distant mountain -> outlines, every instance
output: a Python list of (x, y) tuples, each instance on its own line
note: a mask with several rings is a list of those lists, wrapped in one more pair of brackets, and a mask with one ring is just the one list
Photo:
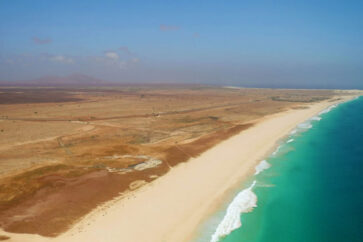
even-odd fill
[(102, 80), (82, 74), (76, 73), (66, 76), (45, 76), (37, 79), (17, 81), (0, 81), (0, 86), (17, 86), (36, 87), (34, 86), (41, 87), (92, 87), (109, 86), (113, 86), (118, 84), (116, 83)]

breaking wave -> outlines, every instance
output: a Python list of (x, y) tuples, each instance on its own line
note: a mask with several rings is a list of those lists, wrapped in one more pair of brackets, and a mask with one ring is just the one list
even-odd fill
[(306, 122), (298, 124), (297, 127), (300, 129), (306, 130), (312, 128), (312, 124), (308, 121), (306, 121)]
[(320, 121), (322, 118), (319, 116), (315, 116), (311, 118), (311, 120), (316, 121)]
[(278, 153), (282, 146), (283, 145), (279, 145), (276, 149), (272, 154), (274, 156)]
[(256, 169), (255, 175), (257, 175), (262, 172), (262, 171), (267, 169), (271, 167), (271, 164), (269, 163), (265, 160), (261, 161), (255, 168), (255, 171)]
[[(314, 116), (302, 123), (298, 124), (296, 128), (290, 132), (290, 135), (293, 135), (299, 132), (304, 132), (313, 127), (312, 121), (319, 121), (323, 118), (319, 116), (321, 115), (330, 112), (332, 109), (338, 106), (338, 104), (333, 104), (335, 105), (332, 105), (318, 113), (318, 115)], [(289, 143), (288, 141), (287, 143)]]
[(335, 105), (332, 105), (325, 109), (320, 112), (319, 115), (324, 114), (330, 112), (333, 108), (337, 107), (337, 104), (333, 104)]
[(251, 186), (246, 189), (242, 190), (233, 200), (228, 207), (225, 215), (223, 219), (212, 236), (210, 242), (217, 242), (220, 238), (224, 237), (229, 234), (234, 230), (241, 227), (240, 214), (249, 212), (253, 210), (253, 208), (257, 206), (257, 197), (255, 193), (253, 193), (252, 189), (255, 185), (257, 181), (254, 181)]

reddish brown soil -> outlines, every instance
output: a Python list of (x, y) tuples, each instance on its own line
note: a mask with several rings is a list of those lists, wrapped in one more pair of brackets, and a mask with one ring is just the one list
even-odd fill
[(177, 145), (177, 144), (165, 150), (165, 155), (166, 153), (165, 160), (172, 166), (174, 166), (181, 162), (188, 160), (190, 158), (199, 156), (200, 154), (222, 141), (252, 126), (254, 124), (245, 124), (241, 125), (238, 125), (229, 129), (217, 131), (217, 132), (201, 137), (201, 138), (189, 143)]
[(5, 231), (21, 233), (36, 233), (45, 236), (55, 236), (64, 231), (73, 223), (99, 205), (119, 195), (119, 193), (127, 190), (130, 183), (135, 180), (141, 180), (150, 181), (149, 175), (157, 173), (161, 175), (169, 169), (165, 166), (145, 172), (135, 172), (131, 175), (121, 175), (108, 172), (104, 170), (96, 171), (87, 174), (76, 178), (66, 178), (53, 174), (41, 178), (47, 181), (49, 185), (39, 190), (34, 194), (18, 204), (7, 209), (2, 209), (1, 216), (0, 225)]
[(181, 162), (184, 162), (191, 157), (195, 157), (216, 144), (225, 139), (250, 127), (251, 124), (237, 126), (226, 130), (222, 130), (206, 136), (186, 144), (172, 146), (164, 152), (166, 159), (162, 166), (142, 171), (135, 171), (131, 173), (121, 175), (114, 173), (110, 173), (104, 170), (96, 170), (80, 176), (68, 178), (60, 172), (61, 168), (54, 169), (54, 173), (39, 177), (38, 180), (42, 187), (37, 190), (35, 194), (26, 194), (9, 204), (1, 204), (0, 209), (0, 226), (6, 231), (20, 233), (36, 233), (45, 236), (55, 236), (62, 232), (66, 231), (73, 223), (99, 205), (115, 197), (129, 189), (130, 183), (136, 180), (144, 180), (148, 182), (152, 180), (149, 176), (154, 175), (160, 176), (164, 174), (169, 170), (169, 166), (174, 166)]
[[(334, 92), (321, 90), (317, 91), (255, 89), (227, 89), (195, 86), (189, 87), (154, 87), (133, 86), (121, 88), (77, 89), (7, 88), (0, 88), (0, 227), (9, 232), (32, 233), (48, 236), (55, 236), (64, 231), (96, 207), (128, 190), (131, 183), (137, 180), (150, 181), (166, 173), (172, 167), (200, 154), (220, 142), (252, 126), (253, 121), (266, 115), (292, 108), (302, 108), (305, 103), (330, 98)], [(146, 155), (162, 161), (162, 165), (141, 171), (134, 170), (125, 174), (109, 173), (106, 168), (129, 168), (139, 163), (138, 155)], [(111, 158), (126, 155), (130, 158)]]
[(10, 239), (10, 237), (4, 235), (0, 235), (0, 241), (2, 241)]

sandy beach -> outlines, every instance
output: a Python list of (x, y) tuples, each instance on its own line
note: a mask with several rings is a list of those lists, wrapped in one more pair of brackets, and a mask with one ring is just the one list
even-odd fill
[(224, 141), (205, 152), (201, 155), (171, 169), (167, 174), (135, 191), (108, 203), (90, 213), (65, 233), (55, 238), (47, 238), (36, 235), (0, 233), (11, 237), (10, 241), (129, 241), (188, 241), (192, 238), (201, 222), (219, 206), (226, 194), (255, 172), (255, 166), (277, 146), (279, 140), (283, 138), (297, 125), (331, 105), (352, 98), (347, 97), (336, 101), (325, 101), (309, 105), (309, 108), (291, 110), (268, 116), (260, 120), (252, 127)]

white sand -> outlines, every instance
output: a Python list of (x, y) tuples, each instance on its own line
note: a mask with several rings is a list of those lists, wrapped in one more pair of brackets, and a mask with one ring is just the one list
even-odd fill
[[(202, 221), (218, 207), (226, 192), (255, 172), (255, 167), (276, 145), (279, 140), (285, 136), (298, 124), (313, 116), (335, 102), (322, 102), (312, 105), (307, 109), (298, 109), (272, 115), (265, 118), (252, 127), (234, 136), (210, 149), (197, 158), (193, 159), (174, 168), (165, 175), (131, 194), (125, 199), (120, 199), (105, 209), (97, 209), (83, 219), (67, 232), (56, 238), (50, 240), (61, 241), (89, 242), (96, 241), (138, 242), (169, 241), (189, 241)], [(36, 236), (5, 233), (1, 232), (0, 234), (6, 234), (12, 237), (12, 241), (47, 241), (51, 239)]]

